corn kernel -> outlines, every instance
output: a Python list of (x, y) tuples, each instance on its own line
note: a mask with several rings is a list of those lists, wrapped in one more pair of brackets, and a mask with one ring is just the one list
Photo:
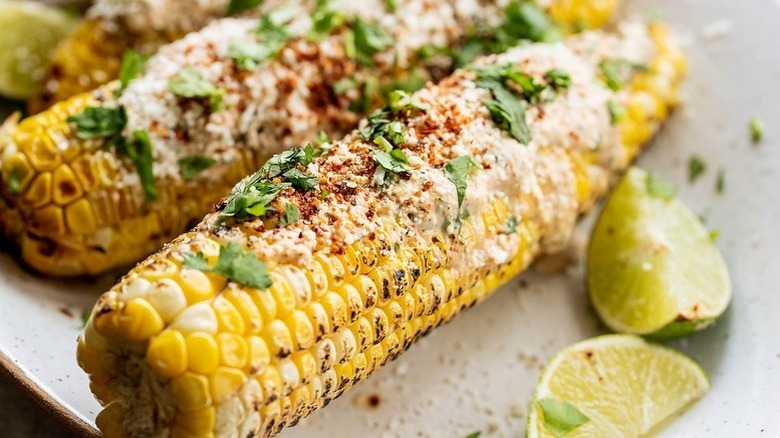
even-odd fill
[(211, 393), (214, 403), (218, 405), (226, 401), (231, 395), (235, 394), (244, 383), (247, 377), (242, 371), (231, 368), (223, 367), (218, 367), (216, 371), (209, 376), (209, 382)]
[(40, 172), (48, 172), (53, 170), (61, 163), (61, 158), (57, 147), (48, 134), (40, 134), (31, 136), (27, 141), (23, 143), (15, 139), (15, 144), (21, 144), (26, 155), (33, 167)]
[(214, 430), (216, 414), (215, 408), (212, 405), (204, 408), (185, 412), (178, 412), (176, 416), (175, 423), (176, 425), (185, 430), (192, 433), (209, 433)]
[(176, 405), (180, 412), (183, 411), (187, 412), (206, 408), (212, 404), (212, 397), (209, 385), (209, 381), (206, 376), (190, 372), (186, 372), (171, 382), (171, 394)]
[(215, 371), (218, 366), (220, 361), (219, 348), (216, 340), (210, 334), (201, 332), (195, 332), (187, 335), (185, 339), (186, 343), (186, 350), (188, 354), (188, 368), (194, 372), (202, 374), (210, 374)]
[(238, 310), (224, 296), (220, 295), (213, 300), (211, 304), (217, 316), (219, 327), (219, 332), (228, 332), (242, 334), (245, 332), (244, 322)]
[(318, 366), (319, 372), (323, 373), (334, 366), (336, 363), (336, 347), (334, 343), (331, 339), (322, 339), (314, 348), (314, 353)]
[(282, 381), (277, 367), (268, 367), (261, 375), (257, 377), (258, 382), (262, 388), (265, 399), (265, 404), (268, 405), (281, 397), (282, 385)]
[(184, 373), (187, 369), (187, 362), (188, 354), (184, 337), (180, 332), (173, 330), (167, 330), (152, 339), (147, 350), (146, 356), (146, 360), (150, 367), (160, 374), (165, 377), (172, 378)]
[(216, 334), (218, 330), (218, 323), (216, 314), (213, 308), (206, 302), (200, 302), (187, 308), (178, 315), (171, 324), (170, 327), (181, 331), (184, 333), (188, 333), (200, 331), (212, 334)]
[(243, 369), (247, 364), (249, 359), (249, 346), (246, 340), (242, 337), (236, 334), (230, 333), (220, 333), (216, 336), (216, 340), (219, 347), (220, 359), (220, 364), (227, 367)]
[(248, 336), (247, 341), (249, 346), (250, 356), (250, 373), (255, 374), (261, 372), (269, 365), (271, 357), (267, 344), (260, 336)]
[(312, 325), (315, 343), (320, 340), (330, 333), (330, 324), (327, 312), (319, 302), (312, 302), (305, 310), (306, 313)]
[(277, 305), (273, 295), (267, 291), (249, 290), (249, 294), (259, 311), (264, 322), (265, 321), (269, 321), (276, 318), (277, 310)]
[(224, 298), (226, 299), (234, 306), (241, 316), (243, 320), (245, 329), (247, 334), (254, 334), (258, 333), (262, 327), (262, 318), (255, 304), (247, 293), (235, 287), (231, 287), (223, 293)]
[(275, 320), (267, 324), (261, 335), (265, 341), (272, 355), (273, 356), (283, 358), (288, 356), (293, 352), (294, 346), (290, 332), (286, 324), (280, 320)]
[(330, 326), (332, 331), (337, 331), (342, 327), (346, 326), (349, 319), (347, 306), (343, 298), (338, 294), (334, 292), (327, 292), (321, 299), (320, 301), (326, 313), (330, 318)]
[(337, 332), (333, 337), (333, 341), (336, 348), (336, 361), (339, 363), (343, 363), (353, 358), (357, 351), (357, 344), (354, 333), (347, 328), (345, 328)]
[(363, 351), (373, 344), (374, 338), (373, 328), (369, 321), (364, 317), (360, 317), (354, 325), (349, 328), (355, 334), (357, 346), (359, 352)]
[(53, 201), (59, 205), (65, 205), (83, 196), (84, 192), (70, 166), (65, 164), (58, 166), (53, 173)]
[(312, 293), (314, 297), (319, 297), (328, 290), (328, 278), (320, 263), (311, 263), (304, 272), (311, 286)]
[(301, 384), (308, 384), (318, 372), (317, 361), (314, 355), (308, 351), (303, 351), (290, 356), (296, 366), (299, 372)]
[(314, 344), (314, 329), (305, 312), (300, 310), (296, 310), (284, 320), (290, 331), (295, 349), (300, 350), (308, 349), (310, 347)]
[(16, 153), (2, 161), (2, 180), (6, 183), (2, 186), (7, 187), (7, 183), (13, 174), (18, 182), (18, 193), (24, 193), (30, 183), (35, 175), (35, 173), (25, 155), (21, 153)]
[(204, 273), (198, 270), (186, 268), (182, 268), (180, 272), (178, 272), (172, 277), (181, 287), (186, 297), (187, 303), (192, 304), (209, 299), (214, 295), (215, 290), (208, 276)]
[(295, 297), (296, 302), (295, 306), (300, 309), (304, 308), (311, 302), (312, 296), (312, 292), (311, 285), (304, 272), (304, 271), (294, 266), (285, 266), (281, 268), (282, 270), (282, 274)]
[(277, 273), (272, 273), (271, 276), (273, 284), (266, 292), (270, 293), (277, 305), (277, 316), (283, 318), (295, 309), (296, 303), (295, 295), (291, 289), (286, 279)]
[[(164, 321), (170, 322), (185, 309), (187, 305), (187, 301), (181, 288), (177, 283), (170, 279), (162, 279), (157, 281), (153, 284), (154, 292), (149, 295), (147, 299), (155, 308), (160, 314)], [(143, 279), (139, 278), (135, 281), (148, 281)]]
[(298, 387), (300, 383), (300, 373), (295, 363), (290, 358), (279, 360), (277, 367), (278, 368), (282, 383), (282, 396), (286, 396), (290, 394), (294, 388)]
[(363, 304), (363, 300), (357, 289), (353, 285), (346, 283), (340, 286), (337, 291), (347, 305), (347, 313), (348, 317), (347, 322), (349, 324), (354, 323), (364, 311)]
[(147, 340), (164, 329), (165, 324), (159, 314), (147, 300), (139, 298), (128, 301), (119, 315), (118, 320), (119, 329), (124, 335), (126, 339), (138, 341)]
[(62, 208), (54, 205), (49, 205), (45, 207), (34, 211), (28, 225), (29, 229), (44, 235), (63, 235), (66, 231), (65, 220)]
[(119, 402), (111, 402), (97, 415), (95, 422), (105, 438), (122, 438), (126, 436), (126, 433), (123, 426), (125, 417), (126, 415), (125, 410)]

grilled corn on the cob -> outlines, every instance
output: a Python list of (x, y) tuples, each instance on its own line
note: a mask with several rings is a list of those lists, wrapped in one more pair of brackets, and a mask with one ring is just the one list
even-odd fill
[[(381, 102), (381, 89), (396, 82), (431, 78), (428, 72), (449, 69), (449, 58), (435, 55), (424, 70), (419, 49), (431, 46), (449, 47), (469, 36), (470, 28), (502, 27), (502, 38), (528, 36), (527, 2), (515, 8), (502, 26), (503, 8), (474, 0), (445, 1), (413, 0), (399, 2), (395, 13), (388, 12), (385, 0), (359, 1), (335, 0), (328, 6), (316, 8), (312, 16), (300, 14), (285, 24), (284, 8), (262, 17), (260, 27), (255, 19), (223, 19), (166, 47), (148, 62), (145, 72), (116, 97), (116, 82), (57, 104), (49, 110), (25, 120), (0, 137), (0, 169), (2, 175), (0, 225), (20, 245), (22, 258), (30, 267), (50, 275), (94, 274), (139, 260), (201, 218), (237, 182), (272, 154), (316, 138), (320, 131), (339, 136), (353, 128), (359, 117)], [(145, 163), (119, 151), (141, 131), (150, 142), (145, 151), (153, 156)], [(194, 175), (184, 169), (189, 162), (210, 168)], [(92, 114), (84, 127), (66, 120)], [(277, 58), (265, 61), (272, 47), (281, 50)], [(117, 132), (105, 133), (106, 123)], [(479, 33), (480, 42), (490, 38)]]
[[(395, 95), (388, 108), (369, 117), (358, 130), (322, 151), (297, 149), (274, 157), (257, 174), (241, 182), (226, 200), (200, 224), (137, 266), (99, 300), (78, 344), (79, 364), (90, 374), (91, 388), (104, 407), (96, 422), (106, 436), (267, 436), (317, 410), (407, 348), (416, 339), (487, 296), (543, 252), (554, 251), (565, 245), (579, 214), (586, 211), (654, 133), (676, 99), (676, 87), (684, 69), (684, 59), (660, 26), (625, 25), (620, 36), (591, 32), (561, 44), (534, 44), (481, 60), (473, 70), (460, 70), (437, 85), (430, 85), (413, 96)], [(301, 173), (313, 179), (302, 186)]]
[(117, 78), (124, 52), (129, 49), (148, 55), (152, 54), (162, 45), (175, 40), (192, 31), (198, 30), (214, 19), (226, 15), (229, 0), (170, 1), (156, 0), (98, 0), (89, 10), (85, 19), (70, 36), (60, 43), (47, 70), (40, 92), (27, 103), (30, 113), (37, 113), (58, 102), (80, 93), (86, 92)]

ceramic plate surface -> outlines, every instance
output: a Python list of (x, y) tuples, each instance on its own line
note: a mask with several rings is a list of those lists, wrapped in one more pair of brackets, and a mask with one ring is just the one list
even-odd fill
[[(695, 437), (780, 436), (780, 220), (780, 21), (780, 0), (624, 0), (627, 17), (660, 16), (685, 39), (691, 64), (684, 109), (677, 111), (649, 150), (639, 159), (639, 165), (679, 184), (680, 196), (705, 218), (707, 226), (720, 231), (719, 244), (730, 267), (734, 290), (733, 304), (716, 326), (691, 338), (670, 344), (695, 358), (711, 376), (713, 390), (701, 401), (663, 429), (661, 435)], [(528, 403), (544, 362), (560, 348), (603, 331), (587, 303), (582, 267), (576, 264), (563, 275), (526, 274), (506, 285), (489, 300), (439, 328), (395, 361), (324, 409), (282, 435), (287, 437), (376, 436), (464, 436), (476, 430), (492, 436), (522, 436)], [(7, 254), (0, 257), (0, 362), (64, 417), (87, 431), (100, 408), (89, 392), (87, 379), (75, 362), (75, 341), (81, 326), (79, 315), (113, 281), (112, 277), (93, 282), (51, 282), (23, 270)], [(693, 186), (687, 183), (687, 162), (694, 153), (704, 158), (709, 169)], [(754, 147), (749, 140), (748, 123), (753, 116), (760, 116), (768, 129), (764, 142)], [(721, 196), (714, 191), (716, 170), (725, 170), (726, 190)], [(587, 220), (579, 239), (587, 235)]]

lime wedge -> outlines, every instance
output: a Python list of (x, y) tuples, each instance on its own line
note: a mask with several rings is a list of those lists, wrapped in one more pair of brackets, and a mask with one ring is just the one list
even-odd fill
[(46, 66), (57, 43), (69, 33), (78, 20), (72, 13), (31, 1), (21, 1), (1, 0), (0, 5), (0, 95), (10, 98), (23, 99), (30, 97), (38, 89), (40, 81), (44, 78)]
[(588, 284), (591, 301), (604, 323), (617, 332), (645, 335), (661, 339), (686, 335), (705, 328), (726, 310), (731, 298), (731, 286), (725, 261), (708, 231), (695, 214), (674, 195), (674, 189), (638, 168), (631, 168), (611, 194), (597, 222), (591, 238), (588, 257)]
[(645, 435), (666, 420), (706, 394), (709, 389), (709, 382), (703, 370), (689, 358), (673, 350), (646, 341), (635, 335), (606, 335), (586, 340), (568, 347), (557, 354), (545, 368), (529, 410), (526, 437), (637, 437)]

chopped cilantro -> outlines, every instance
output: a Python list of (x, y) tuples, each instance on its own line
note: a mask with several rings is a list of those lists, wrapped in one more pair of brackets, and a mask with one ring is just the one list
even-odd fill
[(238, 284), (264, 290), (268, 289), (272, 284), (267, 265), (263, 262), (257, 259), (255, 254), (251, 252), (245, 252), (241, 246), (233, 241), (224, 246), (220, 246), (220, 253), (216, 264), (212, 267), (200, 252), (196, 254), (188, 251), (183, 254), (185, 267), (206, 272), (212, 272)]
[(306, 166), (312, 162), (315, 152), (312, 144), (308, 144), (303, 148), (296, 147), (272, 156), (262, 167), (259, 173), (265, 178), (273, 178), (283, 174), (289, 170), (294, 168), (298, 165)]
[(725, 178), (725, 170), (723, 169), (719, 169), (718, 173), (716, 178), (715, 189), (718, 194), (722, 194), (725, 190), (726, 183)]
[(698, 156), (693, 155), (690, 159), (688, 165), (688, 177), (689, 183), (693, 183), (705, 172), (707, 167), (705, 162)]
[(496, 124), (502, 129), (510, 133), (510, 135), (522, 143), (527, 145), (531, 139), (531, 133), (525, 119), (525, 103), (518, 97), (510, 91), (504, 83), (491, 79), (477, 80), (477, 86), (490, 90), (495, 98), (485, 101), (484, 103)]
[(396, 77), (392, 82), (385, 87), (383, 87), (383, 91), (388, 94), (398, 90), (404, 91), (412, 93), (421, 89), (426, 85), (429, 75), (427, 71), (423, 69), (415, 69), (408, 73), (408, 74)]
[(230, 0), (227, 11), (227, 15), (234, 15), (257, 7), (261, 4), (263, 0)]
[(6, 188), (10, 194), (16, 194), (20, 192), (21, 188), (21, 182), (19, 173), (18, 169), (14, 168), (9, 172), (6, 182)]
[(647, 71), (647, 67), (641, 64), (634, 63), (622, 58), (615, 59), (603, 60), (599, 65), (606, 84), (612, 91), (618, 91), (630, 75), (636, 72), (642, 72)]
[(546, 397), (535, 401), (541, 410), (545, 427), (557, 437), (562, 437), (578, 427), (590, 421), (591, 420), (573, 404), (565, 400), (560, 400), (550, 397)]
[(508, 220), (506, 225), (505, 232), (507, 234), (513, 234), (517, 233), (517, 228), (519, 224), (518, 219), (516, 216), (511, 216)]
[(156, 200), (157, 196), (153, 172), (153, 163), (152, 146), (150, 140), (146, 131), (138, 130), (133, 132), (132, 138), (123, 142), (117, 143), (116, 147), (125, 155), (129, 157), (134, 164), (146, 199), (149, 202)]
[(326, 199), (329, 194), (329, 192), (327, 189), (323, 189), (321, 190), (320, 199), (322, 200)]
[(393, 14), (397, 12), (398, 5), (397, 4), (397, 0), (384, 0), (384, 2), (389, 12)]
[(750, 122), (750, 133), (751, 139), (753, 143), (760, 143), (764, 137), (765, 127), (763, 122), (759, 117), (754, 117)]
[(441, 46), (430, 44), (425, 44), (419, 48), (417, 54), (420, 58), (424, 60), (432, 58), (439, 56), (452, 57), (456, 55), (451, 48), (447, 46)]
[(225, 89), (215, 87), (212, 83), (206, 80), (192, 67), (186, 67), (177, 75), (172, 78), (168, 84), (168, 90), (177, 95), (186, 98), (208, 98), (210, 103), (210, 107), (212, 111), (217, 111), (221, 108), (223, 94), (224, 96)]
[(348, 37), (345, 38), (345, 49), (349, 56), (364, 65), (369, 66), (373, 66), (373, 56), (392, 45), (394, 41), (393, 37), (376, 24), (372, 24), (359, 18), (355, 18), (351, 23), (351, 31), (347, 33)]
[(370, 76), (365, 79), (360, 97), (356, 100), (350, 103), (349, 107), (350, 111), (356, 112), (361, 114), (366, 112), (373, 106), (372, 103), (379, 89), (379, 83), (376, 77)]
[(710, 230), (709, 235), (710, 240), (715, 241), (717, 241), (720, 237), (720, 232), (717, 230)]
[(458, 209), (461, 209), (466, 192), (468, 175), (475, 169), (481, 168), (482, 167), (469, 156), (461, 156), (450, 161), (445, 167), (445, 174), (450, 181), (454, 184), (457, 193)]
[(124, 107), (115, 108), (97, 107), (87, 107), (81, 113), (67, 118), (67, 122), (76, 124), (76, 137), (80, 139), (111, 138), (121, 137), (121, 134), (127, 122), (127, 116)]
[(182, 176), (186, 180), (191, 180), (201, 172), (216, 164), (216, 160), (212, 158), (196, 155), (182, 157), (178, 161)]
[(239, 40), (230, 44), (228, 48), (229, 55), (234, 59), (239, 69), (244, 70), (251, 70), (257, 67), (258, 64), (274, 56), (275, 52), (267, 45), (251, 41)]
[(358, 85), (358, 81), (353, 77), (346, 77), (335, 82), (333, 86), (333, 90), (335, 94), (339, 95), (343, 94), (352, 89), (356, 88)]
[(257, 173), (245, 183), (240, 183), (229, 196), (225, 203), (221, 213), (221, 217), (230, 217), (241, 220), (250, 217), (261, 217), (274, 208), (269, 205), (278, 195), (282, 191), (291, 185), (288, 183), (280, 183), (259, 179), (259, 173)]
[(339, 11), (331, 6), (330, 1), (326, 0), (319, 0), (314, 10), (311, 15), (312, 25), (307, 38), (312, 41), (318, 41), (332, 34), (333, 31), (346, 23), (346, 17)]
[(607, 102), (607, 107), (610, 118), (611, 125), (617, 125), (625, 119), (626, 115), (626, 110), (611, 100)]
[(398, 89), (390, 92), (388, 95), (388, 105), (391, 111), (395, 113), (406, 110), (414, 110), (427, 111), (428, 107), (418, 100), (417, 96), (407, 91)]
[(560, 69), (552, 69), (546, 73), (545, 78), (548, 83), (555, 91), (559, 91), (568, 88), (571, 84), (571, 77), (568, 72)]
[(285, 203), (285, 210), (284, 215), (280, 215), (280, 226), (284, 227), (297, 221), (300, 219), (300, 211), (295, 205), (290, 203)]
[(301, 12), (300, 6), (290, 3), (278, 7), (261, 16), (259, 22), (258, 26), (255, 30), (260, 42), (267, 45), (272, 48), (274, 53), (277, 53), (287, 42), (291, 38), (291, 34), (287, 30), (286, 25)]
[(120, 87), (117, 94), (121, 94), (132, 80), (136, 78), (138, 74), (142, 71), (148, 59), (148, 56), (142, 55), (132, 50), (128, 50), (124, 52), (122, 63), (119, 72)]
[(466, 436), (466, 438), (480, 438), (481, 434), (481, 432), (479, 431), (475, 431)]
[(293, 187), (300, 190), (307, 191), (318, 186), (319, 182), (317, 177), (307, 173), (301, 171), (296, 168), (292, 168), (284, 173), (283, 176), (291, 183)]
[(402, 150), (398, 149), (392, 149), (390, 152), (382, 150), (376, 149), (372, 151), (372, 156), (379, 166), (386, 171), (394, 173), (402, 173), (411, 170), (408, 165), (408, 161)]
[(656, 197), (669, 201), (676, 196), (676, 187), (672, 184), (661, 181), (656, 175), (652, 173), (648, 175), (646, 182), (647, 190), (650, 195)]

